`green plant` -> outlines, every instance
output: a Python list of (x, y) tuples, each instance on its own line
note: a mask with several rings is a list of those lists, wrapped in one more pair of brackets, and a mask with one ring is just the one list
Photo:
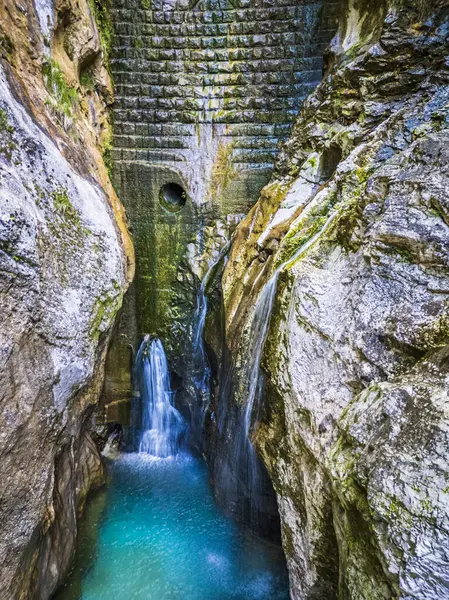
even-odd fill
[(86, 69), (81, 72), (80, 75), (79, 79), (81, 86), (87, 90), (94, 90), (95, 88), (95, 81), (94, 74), (92, 69)]
[(51, 194), (55, 211), (59, 216), (67, 222), (72, 224), (76, 226), (80, 226), (80, 218), (79, 213), (73, 206), (69, 198), (67, 189), (62, 186), (58, 186)]
[(73, 124), (74, 116), (78, 108), (79, 102), (79, 97), (75, 88), (67, 84), (64, 74), (56, 61), (50, 59), (43, 63), (42, 70), (45, 84), (51, 96), (46, 103), (66, 131), (70, 130)]
[(9, 123), (7, 114), (5, 110), (0, 108), (0, 154), (5, 155), (8, 160), (11, 160), (13, 151), (17, 148), (13, 135), (15, 131), (13, 127)]
[(11, 60), (14, 49), (14, 45), (10, 37), (1, 31), (0, 32), (0, 58), (3, 58), (7, 60)]
[(103, 151), (103, 160), (107, 171), (110, 178), (112, 177), (112, 168), (113, 164), (112, 153), (112, 146), (111, 142), (108, 141), (108, 142), (104, 144)]
[(112, 141), (113, 134), (112, 133), (112, 126), (110, 120), (104, 124), (101, 139), (102, 155), (105, 166), (109, 176), (111, 179), (112, 173), (112, 168), (113, 164), (112, 153), (113, 146)]
[(110, 12), (111, 0), (89, 0), (92, 9), (94, 13), (96, 23), (100, 34), (101, 42), (104, 53), (105, 62), (108, 69), (109, 69), (109, 61), (111, 54), (114, 34), (114, 30)]
[(0, 109), (0, 133), (6, 132), (11, 134), (14, 133), (14, 128), (9, 124), (7, 114), (5, 110), (4, 109)]

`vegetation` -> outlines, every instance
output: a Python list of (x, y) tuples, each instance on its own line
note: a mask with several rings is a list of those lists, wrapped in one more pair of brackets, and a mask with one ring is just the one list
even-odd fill
[(109, 61), (111, 54), (114, 34), (114, 30), (112, 20), (110, 14), (111, 0), (90, 0), (90, 5), (94, 13), (96, 22), (100, 35), (102, 48), (103, 48), (106, 66), (109, 70)]
[(90, 68), (82, 71), (80, 74), (79, 80), (82, 87), (86, 90), (94, 90), (95, 86), (95, 80), (93, 70)]
[(7, 114), (5, 110), (0, 108), (0, 154), (3, 154), (9, 160), (11, 160), (13, 151), (16, 149), (16, 144), (13, 136), (15, 129), (9, 123)]
[(51, 96), (47, 101), (47, 105), (65, 130), (68, 131), (73, 127), (74, 115), (78, 109), (79, 103), (79, 97), (76, 89), (68, 84), (60, 67), (55, 60), (50, 59), (43, 63), (42, 70), (45, 84)]
[(230, 181), (235, 177), (236, 173), (233, 161), (233, 154), (234, 146), (232, 143), (224, 144), (220, 142), (218, 146), (216, 157), (212, 172), (210, 187), (210, 196), (213, 197), (217, 196), (219, 192), (226, 188)]
[(3, 58), (7, 60), (11, 60), (14, 49), (14, 45), (10, 37), (4, 33), (0, 29), (0, 58)]
[[(433, 7), (433, 3), (432, 0), (416, 0), (414, 8), (416, 11), (420, 19), (425, 19), (430, 13)], [(398, 8), (408, 8), (410, 4), (407, 0), (397, 0), (397, 4)]]
[(54, 208), (57, 214), (62, 218), (68, 222), (78, 225), (80, 222), (79, 212), (74, 208), (69, 198), (67, 189), (62, 186), (60, 186), (53, 191), (51, 195), (53, 202)]

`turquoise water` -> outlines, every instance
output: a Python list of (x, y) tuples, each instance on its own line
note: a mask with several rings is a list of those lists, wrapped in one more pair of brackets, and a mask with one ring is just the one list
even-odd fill
[(181, 455), (166, 459), (157, 459), (141, 454), (127, 454), (111, 466), (111, 481), (106, 492), (96, 496), (90, 504), (80, 532), (79, 548), (72, 574), (56, 596), (58, 600), (288, 600), (288, 582), (284, 558), (279, 548), (265, 541), (247, 535), (216, 507), (209, 485), (207, 469), (204, 463), (188, 455)]

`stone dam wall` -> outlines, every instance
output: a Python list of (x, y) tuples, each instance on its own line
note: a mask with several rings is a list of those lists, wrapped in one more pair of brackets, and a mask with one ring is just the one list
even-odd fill
[[(115, 31), (111, 61), (111, 67), (115, 88), (113, 162), (115, 188), (127, 211), (136, 249), (136, 277), (121, 319), (110, 355), (106, 391), (109, 400), (129, 397), (129, 344), (134, 346), (144, 333), (153, 333), (162, 337), (172, 357), (176, 355), (175, 349), (192, 312), (197, 275), (204, 272), (204, 256), (211, 244), (207, 227), (222, 221), (225, 237), (232, 226), (256, 201), (262, 187), (268, 182), (279, 146), (288, 136), (302, 102), (321, 80), (324, 52), (335, 31), (339, 2), (276, 0), (203, 1), (199, 2), (163, 2), (159, 0), (113, 0), (111, 12)], [(183, 188), (185, 195), (171, 202), (164, 201), (163, 189), (173, 183)]]

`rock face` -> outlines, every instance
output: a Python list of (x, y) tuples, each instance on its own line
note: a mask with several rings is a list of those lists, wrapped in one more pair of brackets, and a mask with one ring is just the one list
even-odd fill
[[(180, 378), (186, 375), (175, 363), (177, 357), (186, 352), (189, 325), (200, 281), (196, 278), (207, 271), (211, 247), (208, 233), (218, 220), (228, 232), (238, 216), (247, 213), (270, 177), (279, 142), (286, 140), (300, 105), (321, 78), (324, 49), (335, 32), (338, 1), (324, 1), (218, 0), (183, 1), (111, 0), (110, 14), (114, 32), (111, 59), (116, 95), (114, 110), (114, 183), (129, 217), (135, 240), (137, 269), (135, 282), (126, 299), (126, 307), (114, 338), (106, 375), (108, 400), (129, 398), (129, 345), (135, 346), (147, 332), (162, 338), (171, 363)], [(174, 184), (183, 188), (185, 197), (168, 203), (164, 196), (164, 188)]]
[[(3, 60), (0, 69), (0, 280), (1, 295), (0, 372), (0, 517), (2, 521), (0, 597), (6, 599), (49, 598), (63, 575), (74, 552), (77, 520), (89, 489), (104, 483), (103, 464), (90, 434), (95, 431), (94, 409), (102, 386), (102, 368), (109, 332), (132, 273), (132, 251), (122, 216), (122, 210), (109, 183), (100, 152), (102, 131), (105, 127), (105, 103), (101, 95), (108, 86), (96, 27), (87, 5), (66, 3), (61, 7), (37, 3), (37, 7), (12, 3), (0, 15), (0, 46)], [(78, 79), (79, 74), (96, 65), (89, 91)]]
[[(253, 418), (251, 437), (267, 467), (277, 495), (284, 546), (291, 578), (291, 596), (296, 600), (333, 598), (371, 600), (398, 598), (427, 600), (449, 596), (449, 481), (448, 392), (449, 208), (448, 204), (449, 82), (448, 56), (449, 16), (447, 2), (348, 2), (328, 59), (330, 69), (316, 91), (306, 100), (290, 139), (281, 154), (274, 177), (249, 215), (239, 226), (223, 280), (227, 344), (234, 361), (234, 403), (244, 405), (247, 396), (244, 381), (255, 305), (274, 273), (278, 281), (261, 364), (264, 386), (262, 409)], [(228, 428), (218, 433), (218, 445), (230, 442)]]

